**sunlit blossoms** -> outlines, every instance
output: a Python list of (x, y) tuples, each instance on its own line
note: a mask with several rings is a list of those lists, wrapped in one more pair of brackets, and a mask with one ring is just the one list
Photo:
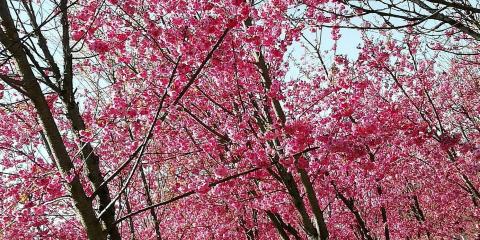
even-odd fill
[(476, 239), (480, 230), (480, 131), (479, 6), (475, 1), (374, 1), (278, 0), (187, 0), (29, 1), (13, 2), (0, 0), (0, 239), (290, 239)]

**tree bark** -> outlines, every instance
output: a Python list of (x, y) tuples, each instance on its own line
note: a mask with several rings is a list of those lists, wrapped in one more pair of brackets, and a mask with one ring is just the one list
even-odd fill
[[(58, 128), (42, 91), (31, 68), (16, 28), (10, 13), (8, 3), (4, 0), (0, 0), (0, 17), (3, 30), (0, 30), (0, 41), (7, 49), (11, 53), (21, 75), (22, 79), (19, 83), (26, 94), (31, 100), (36, 110), (41, 123), (41, 127), (53, 156), (58, 169), (63, 177), (67, 178), (69, 174), (73, 173), (74, 167), (73, 163), (68, 153)], [(80, 220), (86, 230), (89, 239), (107, 239), (101, 224), (97, 219), (95, 211), (90, 200), (86, 195), (82, 185), (78, 176), (75, 176), (66, 186), (67, 190), (71, 196)]]

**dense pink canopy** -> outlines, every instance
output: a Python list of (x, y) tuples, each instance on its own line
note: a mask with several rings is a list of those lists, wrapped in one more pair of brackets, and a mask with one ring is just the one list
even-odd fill
[[(23, 7), (8, 3), (12, 18), (28, 19), (28, 12), (63, 13), (44, 27), (58, 30), (44, 30), (52, 58), (42, 48), (41, 37), (31, 37), (40, 57), (6, 44), (9, 40), (8, 20), (3, 22), (0, 50), (13, 54), (0, 67), (0, 166), (0, 239), (103, 239), (90, 233), (89, 223), (76, 199), (87, 199), (103, 230), (115, 240), (115, 230), (121, 238), (170, 239), (431, 239), (474, 238), (479, 231), (480, 81), (478, 39), (458, 26), (438, 30), (438, 37), (418, 32), (414, 25), (381, 29), (376, 16), (364, 15), (368, 9), (351, 6), (347, 1), (310, 0), (306, 1), (274, 0), (262, 1), (222, 0), (123, 0), (93, 1), (81, 0), (57, 6), (52, 3), (24, 3)], [(72, 166), (65, 168), (45, 119), (42, 114), (51, 114)], [(344, 55), (337, 53), (348, 43), (345, 26), (359, 38), (358, 53)], [(28, 81), (36, 82), (48, 107), (42, 108)], [(21, 60), (24, 51), (36, 78), (29, 81)], [(92, 157), (98, 160), (101, 182), (93, 178)], [(54, 44), (66, 47), (71, 51), (55, 52)], [(36, 27), (17, 29), (21, 37)], [(37, 65), (45, 65), (40, 72), (32, 59), (40, 59)], [(74, 190), (77, 182), (82, 190), (77, 194)], [(24, 13), (14, 16), (16, 6)], [(68, 21), (67, 34), (60, 32)], [(64, 83), (71, 76), (71, 85)]]

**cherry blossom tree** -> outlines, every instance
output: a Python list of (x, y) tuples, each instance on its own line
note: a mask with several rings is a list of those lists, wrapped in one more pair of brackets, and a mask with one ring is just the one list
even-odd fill
[[(74, 0), (14, 1), (0, 0), (0, 213), (0, 237), (16, 239), (46, 238), (51, 239), (196, 239), (476, 239), (479, 231), (479, 207), (480, 75), (478, 49), (478, 7), (470, 1), (325, 1), (161, 0)], [(359, 33), (358, 56), (341, 55), (343, 28)], [(333, 45), (325, 49), (325, 41)]]

